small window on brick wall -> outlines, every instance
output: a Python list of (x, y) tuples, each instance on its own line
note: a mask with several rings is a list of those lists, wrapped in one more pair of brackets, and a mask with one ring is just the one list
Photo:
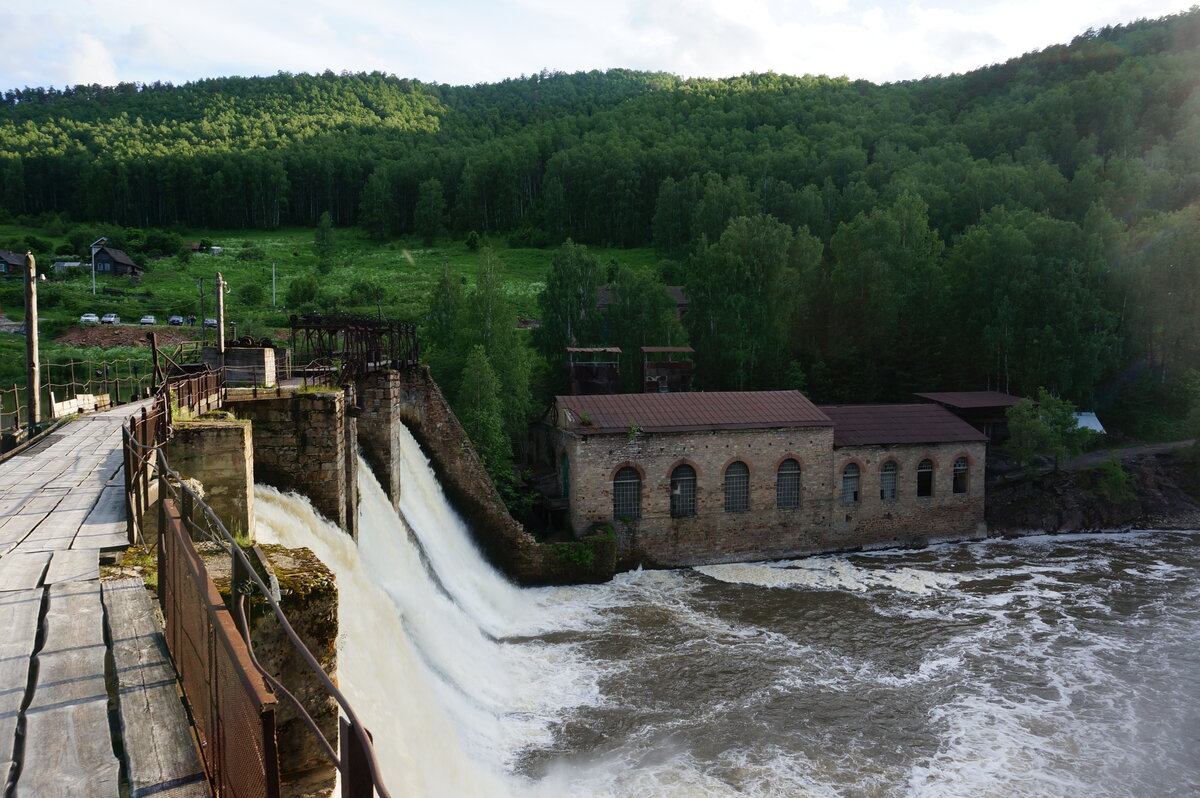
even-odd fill
[(897, 497), (897, 464), (893, 461), (889, 461), (884, 463), (880, 470), (880, 499), (887, 501), (895, 500)]
[(622, 467), (615, 476), (613, 483), (613, 515), (615, 520), (636, 520), (640, 518), (640, 497), (641, 481), (638, 473), (633, 467)]
[(933, 494), (933, 487), (934, 467), (931, 460), (925, 459), (920, 462), (917, 468), (917, 497), (931, 497)]
[(968, 483), (969, 471), (968, 462), (965, 457), (960, 457), (955, 462), (953, 468), (953, 493), (958, 494), (964, 494), (968, 492)]
[(726, 512), (743, 512), (749, 509), (748, 495), (749, 485), (749, 470), (745, 463), (735, 462), (728, 466), (725, 473), (725, 485), (724, 508)]
[(851, 463), (844, 466), (842, 478), (842, 499), (843, 503), (857, 503), (859, 498), (860, 470), (857, 464)]
[(800, 507), (800, 483), (801, 471), (799, 463), (794, 459), (786, 459), (780, 465), (777, 472), (777, 507), (781, 509), (794, 509)]
[(671, 475), (671, 484), (670, 509), (672, 517), (682, 517), (695, 515), (696, 509), (696, 475), (694, 469), (687, 465), (680, 465), (674, 469)]

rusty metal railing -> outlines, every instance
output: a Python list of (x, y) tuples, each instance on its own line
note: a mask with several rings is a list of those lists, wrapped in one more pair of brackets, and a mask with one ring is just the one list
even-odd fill
[(194, 546), (176, 497), (160, 492), (158, 557), (159, 597), (164, 618), (166, 642), (192, 713), (205, 770), (216, 798), (279, 798), (281, 791), (275, 723), (276, 699), (254, 665), (249, 650)]
[[(222, 375), (206, 373), (162, 385), (151, 408), (130, 418), (124, 429), (127, 506), (132, 517), (158, 500), (160, 601), (168, 630), (167, 641), (201, 740), (206, 771), (217, 798), (279, 798), (278, 750), (275, 741), (274, 704), (263, 699), (266, 684), (274, 694), (273, 701), (286, 700), (315, 737), (322, 751), (341, 775), (341, 798), (392, 798), (384, 785), (370, 734), (335, 684), (301, 640), (241, 546), (207, 504), (169, 466), (161, 447), (171, 435), (172, 398), (193, 412), (222, 402), (226, 391)], [(299, 700), (255, 659), (246, 614), (246, 589), (260, 593), (299, 656), (342, 713), (339, 739), (331, 743)], [(225, 607), (191, 541), (203, 537), (220, 545), (232, 560), (232, 615)], [(131, 540), (142, 537), (140, 514), (130, 528)]]

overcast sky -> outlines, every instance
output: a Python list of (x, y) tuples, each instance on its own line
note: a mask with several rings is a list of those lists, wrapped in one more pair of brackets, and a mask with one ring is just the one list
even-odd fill
[(568, 72), (619, 67), (715, 78), (771, 70), (782, 73), (843, 75), (880, 82), (965, 71), (1070, 39), (1087, 29), (1182, 11), (1191, 4), (1177, 0), (716, 0), (291, 0), (49, 0), (1, 0), (6, 46), (0, 49), (0, 88), (158, 80), (176, 82), (226, 75), (270, 75), (280, 71), (382, 71), (429, 82), (464, 84), (495, 81), (545, 69)]

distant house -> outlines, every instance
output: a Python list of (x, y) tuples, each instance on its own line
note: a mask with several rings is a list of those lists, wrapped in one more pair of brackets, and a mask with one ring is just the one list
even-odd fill
[[(677, 318), (682, 319), (688, 308), (689, 300), (682, 286), (665, 286), (665, 290), (671, 298), (675, 305)], [(597, 286), (597, 309), (602, 311), (619, 301), (612, 287), (608, 285)]]
[(24, 254), (0, 250), (0, 277), (12, 279), (23, 278), (25, 266), (25, 258)]
[(109, 274), (117, 276), (132, 276), (139, 277), (144, 273), (144, 269), (133, 261), (124, 251), (109, 247), (98, 247), (93, 260), (97, 274)]

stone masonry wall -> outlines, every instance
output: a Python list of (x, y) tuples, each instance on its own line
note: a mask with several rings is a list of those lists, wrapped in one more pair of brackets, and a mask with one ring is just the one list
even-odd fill
[[(577, 536), (599, 522), (612, 522), (618, 536), (618, 555), (625, 566), (677, 567), (706, 563), (778, 558), (813, 553), (983, 536), (983, 444), (832, 448), (832, 427), (622, 435), (574, 435), (560, 430), (556, 455), (568, 457), (571, 525)], [(612, 486), (615, 473), (624, 466), (633, 466), (642, 477), (641, 519), (631, 522), (614, 520)], [(670, 516), (670, 474), (682, 462), (696, 470), (696, 515), (677, 519)], [(749, 509), (742, 513), (724, 511), (724, 476), (726, 467), (738, 459), (750, 468)], [(778, 465), (787, 458), (795, 458), (801, 465), (801, 505), (795, 509), (776, 508), (776, 476)], [(841, 471), (852, 460), (861, 468), (859, 503), (841, 503)], [(897, 500), (880, 500), (878, 469), (889, 458), (899, 466)], [(915, 497), (916, 464), (927, 456), (935, 462), (933, 497)], [(967, 495), (952, 493), (952, 464), (958, 456), (967, 456), (970, 464)]]
[(357, 504), (355, 485), (357, 438), (354, 420), (347, 416), (344, 395), (338, 391), (317, 393), (303, 393), (288, 397), (230, 400), (226, 406), (240, 418), (249, 419), (253, 424), (254, 479), (282, 490), (294, 490), (308, 496), (317, 510), (327, 518), (353, 534), (356, 522)]
[[(781, 429), (623, 435), (560, 436), (568, 462), (572, 529), (579, 534), (598, 522), (613, 522), (618, 538), (618, 553), (625, 565), (675, 567), (706, 563), (780, 557), (842, 546), (829, 538), (832, 427), (803, 427)], [(612, 480), (617, 470), (628, 464), (638, 470), (642, 478), (641, 519), (626, 523), (613, 520)], [(676, 518), (670, 516), (670, 474), (682, 462), (696, 470), (696, 516)], [(749, 511), (732, 513), (724, 512), (724, 471), (736, 459), (749, 466)], [(801, 465), (801, 506), (795, 509), (775, 509), (777, 464), (790, 457)]]
[[(858, 541), (857, 545), (869, 548), (944, 540), (960, 540), (986, 537), (984, 486), (985, 443), (980, 442), (966, 443), (838, 447), (833, 454), (834, 509), (833, 528), (841, 535)], [(851, 461), (860, 467), (860, 502), (844, 504), (841, 497), (842, 470)], [(925, 458), (934, 463), (932, 497), (918, 497), (916, 483), (917, 466)], [(889, 459), (897, 464), (896, 499), (881, 499), (880, 469)], [(953, 464), (960, 456), (968, 459), (967, 493), (953, 494)]]
[(252, 448), (250, 424), (243, 420), (217, 420), (198, 419), (177, 421), (173, 438), (166, 446), (166, 455), (171, 467), (183, 477), (197, 480), (203, 485), (205, 501), (233, 534), (251, 533), (254, 527), (253, 480), (254, 458)]
[(400, 451), (396, 425), (401, 423), (398, 416), (401, 397), (401, 382), (399, 373), (394, 371), (381, 371), (367, 374), (359, 378), (356, 384), (360, 414), (358, 421), (358, 438), (363, 456), (394, 506), (398, 509), (400, 498)]
[[(386, 393), (394, 398), (398, 418), (407, 425), (429, 458), (449, 499), (466, 521), (489, 560), (519, 582), (533, 585), (555, 580), (554, 575), (544, 572), (545, 554), (534, 538), (509, 513), (467, 436), (426, 367), (417, 368), (388, 372)], [(385, 389), (378, 385), (373, 389), (364, 383), (368, 396), (384, 394)]]

